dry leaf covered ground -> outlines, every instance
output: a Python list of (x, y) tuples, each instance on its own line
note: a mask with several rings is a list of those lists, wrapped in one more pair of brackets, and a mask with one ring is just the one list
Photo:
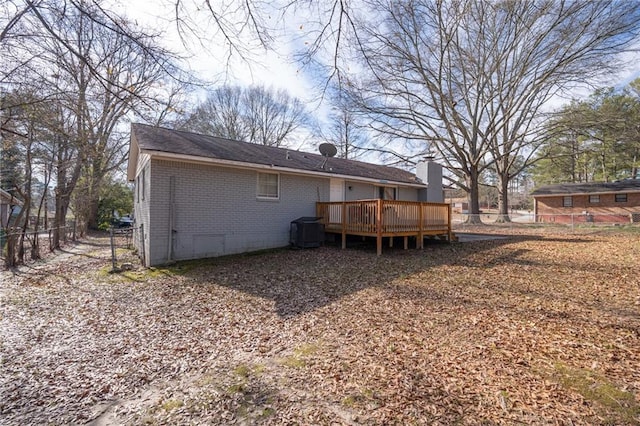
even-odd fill
[(0, 423), (4, 425), (43, 424), (519, 424), (640, 424), (640, 234), (637, 229), (623, 232), (558, 233), (548, 230), (514, 232), (508, 239), (450, 244), (431, 244), (424, 250), (386, 250), (381, 258), (365, 246), (344, 251), (331, 247), (300, 251), (286, 250), (184, 263), (165, 269), (141, 269), (110, 275), (108, 240), (92, 238), (75, 249), (78, 254), (3, 273), (0, 291)]

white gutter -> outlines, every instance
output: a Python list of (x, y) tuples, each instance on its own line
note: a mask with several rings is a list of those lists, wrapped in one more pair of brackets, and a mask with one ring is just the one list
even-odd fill
[(279, 166), (241, 162), (237, 161), (193, 156), (182, 154), (166, 153), (168, 152), (149, 150), (144, 149), (139, 152), (155, 157), (154, 158), (171, 161), (181, 160), (187, 162), (218, 165), (224, 167), (247, 169), (255, 169), (275, 171), (289, 174), (318, 176), (330, 178), (338, 178), (361, 181), (378, 184), (389, 184), (420, 188), (426, 188), (428, 184), (411, 183), (389, 180), (368, 178), (355, 176), (315, 171), (310, 171)]

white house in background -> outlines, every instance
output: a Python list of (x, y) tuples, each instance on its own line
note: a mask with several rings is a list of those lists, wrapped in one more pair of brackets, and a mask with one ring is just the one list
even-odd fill
[(287, 246), (289, 242), (290, 223), (299, 217), (316, 215), (316, 203), (370, 199), (443, 202), (441, 166), (431, 162), (418, 164), (416, 175), (401, 169), (316, 154), (237, 141), (139, 124), (132, 124), (128, 168), (128, 180), (134, 183), (134, 209), (135, 225), (141, 232), (136, 244), (145, 265), (150, 266), (181, 260), (209, 257)]

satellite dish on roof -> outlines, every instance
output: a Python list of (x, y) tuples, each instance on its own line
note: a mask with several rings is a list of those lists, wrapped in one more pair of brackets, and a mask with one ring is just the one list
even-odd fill
[(337, 150), (336, 146), (330, 143), (323, 143), (319, 145), (319, 150), (322, 155), (326, 157), (333, 157), (337, 154)]

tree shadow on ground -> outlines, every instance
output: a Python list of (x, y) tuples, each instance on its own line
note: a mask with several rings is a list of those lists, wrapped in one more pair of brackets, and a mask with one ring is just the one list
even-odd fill
[[(438, 241), (427, 241), (423, 250), (404, 250), (401, 244), (394, 244), (394, 248), (386, 247), (383, 256), (376, 256), (375, 242), (361, 240), (357, 244), (351, 243), (345, 251), (337, 247), (327, 246), (316, 249), (296, 250), (282, 250), (251, 255), (230, 256), (225, 258), (209, 259), (187, 273), (193, 281), (203, 285), (220, 285), (274, 302), (276, 312), (283, 319), (291, 318), (312, 311), (369, 288), (387, 286), (397, 279), (428, 271), (433, 267), (459, 265), (478, 267), (489, 267), (497, 265), (536, 266), (534, 262), (523, 257), (527, 250), (517, 249), (506, 254), (498, 248), (526, 240), (543, 240), (538, 236), (512, 236), (508, 238), (466, 243), (446, 243)], [(585, 240), (576, 239), (577, 242), (585, 243)]]

